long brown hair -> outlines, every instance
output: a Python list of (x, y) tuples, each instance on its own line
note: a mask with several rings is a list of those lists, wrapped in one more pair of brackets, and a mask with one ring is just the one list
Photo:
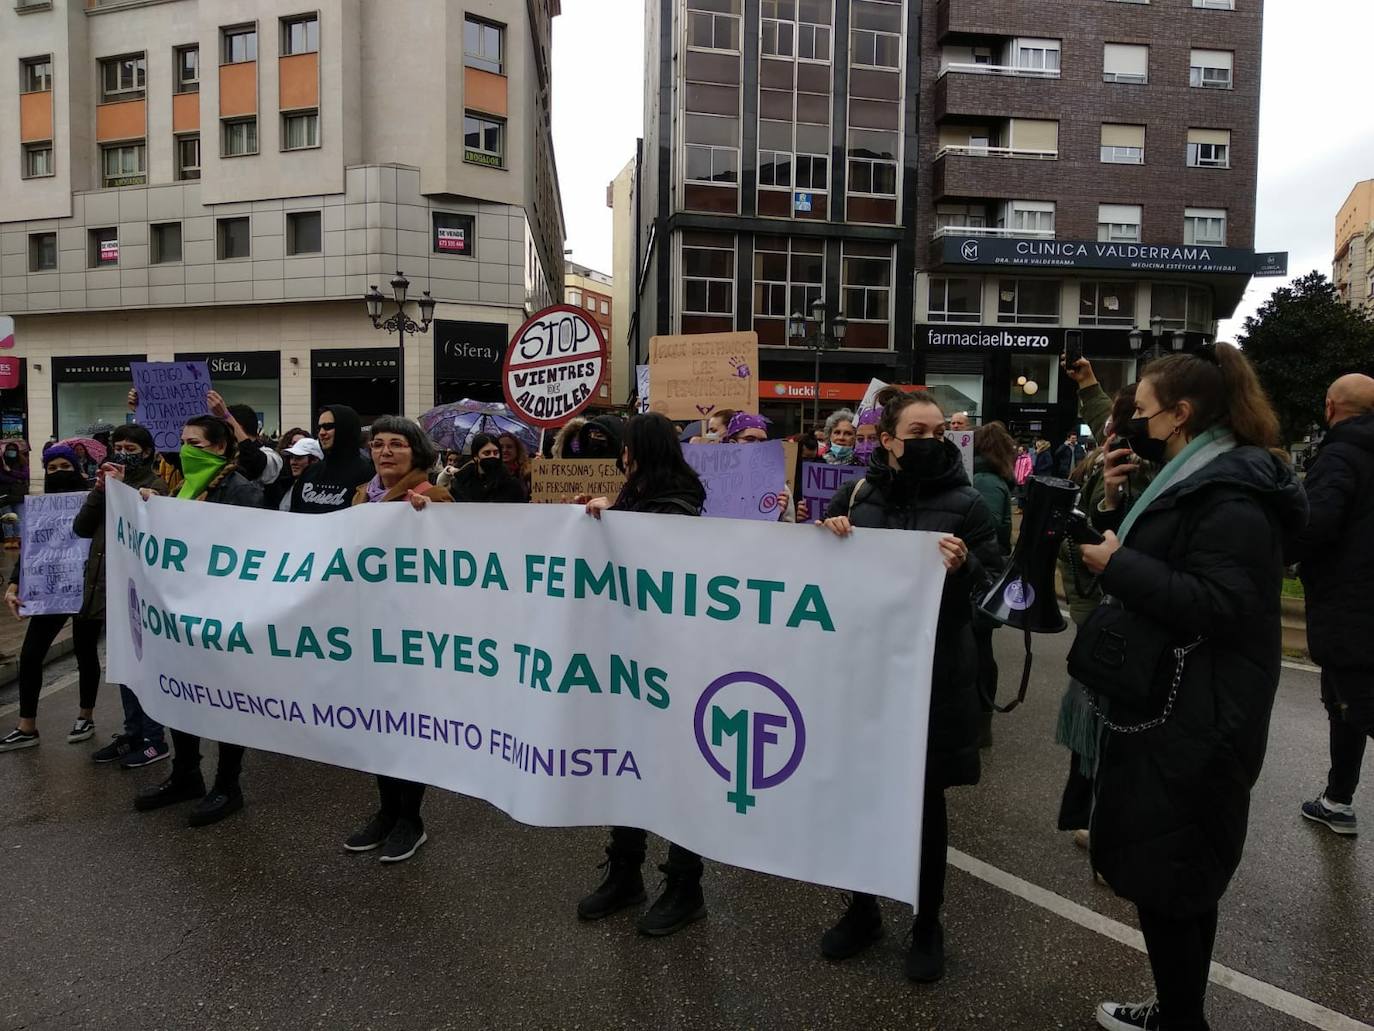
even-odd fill
[(984, 459), (995, 473), (1005, 480), (1013, 480), (1016, 457), (1016, 444), (1014, 440), (1001, 422), (994, 421), (979, 427), (974, 431), (973, 442), (974, 453)]
[(1240, 350), (1231, 344), (1206, 345), (1198, 354), (1170, 355), (1150, 363), (1141, 377), (1149, 380), (1162, 407), (1170, 408), (1187, 399), (1192, 407), (1192, 414), (1185, 428), (1191, 437), (1217, 426), (1227, 426), (1240, 444), (1273, 449), (1279, 448), (1280, 436), (1278, 418), (1249, 361)]

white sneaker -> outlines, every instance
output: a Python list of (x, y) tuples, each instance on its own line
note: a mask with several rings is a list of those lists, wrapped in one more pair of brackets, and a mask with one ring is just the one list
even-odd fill
[(1141, 1003), (1127, 1003), (1101, 1002), (1096, 1013), (1098, 1025), (1108, 1031), (1156, 1031), (1161, 1026), (1157, 998), (1153, 996)]
[(89, 719), (78, 717), (75, 721), (67, 737), (67, 742), (73, 744), (83, 742), (93, 737), (96, 729), (94, 722)]

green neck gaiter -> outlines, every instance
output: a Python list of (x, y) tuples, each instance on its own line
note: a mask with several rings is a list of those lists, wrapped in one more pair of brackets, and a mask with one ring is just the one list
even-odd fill
[(225, 457), (184, 443), (180, 450), (180, 460), (184, 481), (176, 497), (182, 499), (194, 499), (202, 493), (208, 485), (227, 463)]

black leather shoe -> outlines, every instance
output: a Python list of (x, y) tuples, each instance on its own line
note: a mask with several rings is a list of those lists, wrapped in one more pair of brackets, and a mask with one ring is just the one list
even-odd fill
[(851, 898), (846, 911), (836, 925), (825, 932), (821, 940), (821, 952), (826, 959), (844, 960), (859, 954), (883, 936), (881, 911), (877, 901), (872, 895), (856, 894)]
[(133, 804), (136, 810), (142, 812), (151, 811), (175, 804), (200, 799), (205, 795), (205, 788), (202, 776), (198, 772), (191, 775), (179, 775), (175, 773), (159, 784), (140, 789)]
[(226, 789), (216, 786), (193, 807), (188, 818), (189, 825), (193, 827), (203, 827), (219, 821), (243, 808), (243, 799), (241, 791), (236, 787)]
[(938, 981), (943, 977), (945, 960), (942, 928), (937, 918), (923, 919), (918, 917), (913, 924), (911, 945), (905, 963), (906, 976), (914, 982), (931, 983)]

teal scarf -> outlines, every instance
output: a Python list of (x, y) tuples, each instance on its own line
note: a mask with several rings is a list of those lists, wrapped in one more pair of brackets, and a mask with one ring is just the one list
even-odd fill
[(1165, 465), (1125, 516), (1117, 533), (1118, 539), (1123, 542), (1136, 521), (1160, 495), (1172, 486), (1189, 478), (1216, 458), (1238, 446), (1236, 440), (1229, 429), (1223, 426), (1216, 426), (1195, 437), (1182, 451)]

